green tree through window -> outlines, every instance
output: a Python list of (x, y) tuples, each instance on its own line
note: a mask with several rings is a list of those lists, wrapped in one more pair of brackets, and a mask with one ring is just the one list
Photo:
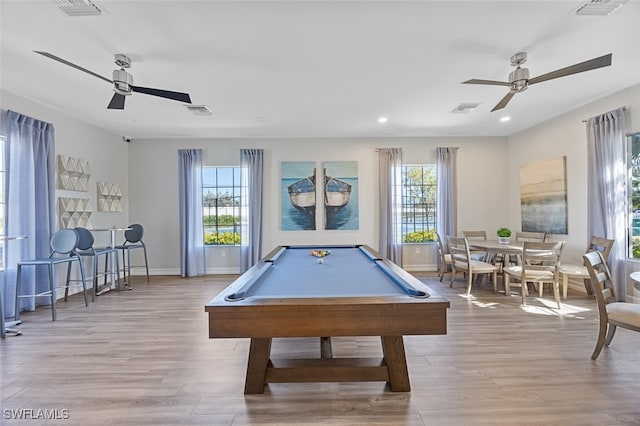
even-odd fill
[(432, 165), (415, 165), (411, 166), (403, 166), (402, 171), (402, 242), (417, 242), (436, 241), (435, 231), (436, 227), (436, 168)]
[(240, 245), (240, 169), (236, 167), (203, 167), (203, 215), (204, 237), (206, 245)]

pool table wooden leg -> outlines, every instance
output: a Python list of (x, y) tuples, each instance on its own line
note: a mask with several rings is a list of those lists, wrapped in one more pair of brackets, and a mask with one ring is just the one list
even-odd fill
[(411, 390), (410, 385), (405, 352), (402, 336), (382, 336), (381, 339), (384, 359), (387, 365), (389, 377), (389, 383), (392, 391), (397, 392), (408, 392)]
[(321, 337), (320, 339), (321, 353), (321, 359), (331, 359), (333, 358), (331, 337)]
[(248, 361), (244, 393), (247, 394), (263, 394), (266, 381), (266, 373), (270, 362), (271, 338), (251, 338)]

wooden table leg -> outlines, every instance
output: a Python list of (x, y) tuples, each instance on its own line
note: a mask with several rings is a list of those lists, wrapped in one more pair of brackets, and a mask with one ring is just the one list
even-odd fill
[(251, 338), (248, 360), (244, 394), (260, 394), (264, 393), (267, 368), (269, 363), (271, 344), (272, 338)]
[(331, 337), (321, 337), (320, 339), (321, 351), (321, 359), (331, 359), (333, 358), (332, 349), (332, 344)]
[(411, 391), (403, 341), (403, 336), (383, 336), (381, 337), (384, 359), (387, 365), (389, 377), (389, 383), (392, 391), (397, 392), (407, 392)]

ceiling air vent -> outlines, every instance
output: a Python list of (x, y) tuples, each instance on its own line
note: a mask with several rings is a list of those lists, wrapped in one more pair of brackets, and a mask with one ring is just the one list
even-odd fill
[(83, 16), (99, 16), (105, 11), (94, 2), (87, 0), (51, 0), (51, 2), (67, 15), (72, 17)]
[(455, 114), (468, 113), (472, 111), (479, 106), (479, 103), (464, 103), (459, 105), (454, 109), (451, 112)]
[(591, 16), (604, 16), (608, 15), (620, 7), (629, 0), (590, 0), (582, 5), (574, 12), (578, 15)]
[(205, 116), (209, 116), (214, 114), (213, 113), (206, 105), (185, 105), (185, 107), (195, 115)]

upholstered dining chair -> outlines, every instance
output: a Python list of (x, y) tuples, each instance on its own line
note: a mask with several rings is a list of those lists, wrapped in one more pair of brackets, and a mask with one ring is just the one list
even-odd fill
[(485, 274), (492, 274), (494, 292), (497, 292), (497, 267), (490, 263), (472, 258), (469, 248), (468, 242), (466, 238), (448, 236), (447, 241), (452, 260), (452, 272), (450, 286), (452, 288), (457, 273), (461, 272), (466, 276), (467, 282), (466, 296), (470, 295), (474, 275)]
[(442, 282), (445, 274), (451, 270), (452, 266), (452, 259), (451, 255), (444, 245), (440, 236), (437, 232), (436, 234), (438, 245), (438, 249), (439, 257), (440, 261), (438, 269), (440, 282)]
[(546, 238), (546, 232), (520, 231), (516, 231), (515, 236), (515, 240), (519, 242), (531, 241), (534, 242), (544, 242)]
[(617, 301), (610, 272), (603, 253), (598, 251), (592, 251), (583, 255), (584, 264), (588, 271), (591, 282), (594, 287), (594, 291), (597, 302), (599, 321), (599, 329), (598, 336), (595, 348), (591, 356), (592, 361), (596, 359), (605, 345), (609, 346), (615, 334), (617, 327), (620, 327), (639, 332), (640, 330), (640, 304)]
[[(104, 276), (104, 283), (106, 286), (107, 277), (112, 274), (116, 275), (118, 282), (120, 278), (119, 270), (118, 251), (116, 248), (106, 247), (94, 247), (95, 240), (93, 235), (88, 229), (81, 227), (73, 228), (78, 232), (79, 240), (77, 250), (78, 255), (85, 257), (90, 257), (92, 260), (92, 273), (90, 276), (93, 284), (92, 301), (95, 301), (95, 297), (98, 292), (98, 280), (100, 276)], [(104, 273), (98, 273), (99, 259), (101, 255), (105, 258)], [(109, 271), (107, 266), (111, 265), (110, 260), (112, 254), (115, 259), (115, 271)], [(65, 291), (65, 300), (67, 300), (68, 294), (68, 285)], [(87, 277), (86, 271), (84, 276)]]
[[(544, 242), (546, 238), (546, 232), (521, 231), (515, 231), (515, 242), (522, 243), (526, 241), (537, 242)], [(511, 254), (508, 260), (512, 264), (521, 264), (521, 257), (515, 254)]]
[(559, 274), (558, 270), (564, 242), (535, 242), (525, 241), (523, 247), (522, 262), (520, 265), (508, 266), (503, 269), (504, 274), (505, 292), (506, 296), (510, 294), (510, 287), (516, 285), (521, 287), (522, 301), (522, 305), (526, 307), (526, 296), (528, 295), (527, 284), (532, 283), (541, 287), (546, 283), (551, 284), (553, 288), (555, 299), (560, 310), (561, 306), (559, 287)]
[[(121, 245), (116, 246), (116, 249), (122, 251), (124, 278), (126, 284), (131, 290), (131, 269), (135, 267), (144, 267), (146, 271), (147, 282), (149, 282), (149, 273), (146, 246), (142, 239), (144, 234), (144, 229), (142, 225), (138, 224), (133, 224), (128, 227), (124, 234), (125, 240)], [(142, 250), (144, 257), (144, 265), (137, 266), (131, 265), (131, 250)]]
[[(485, 230), (473, 230), (471, 231), (463, 231), (463, 236), (468, 240), (466, 241), (473, 240), (487, 240), (487, 234)], [(491, 259), (487, 259), (487, 252), (480, 250), (470, 250), (471, 256), (473, 259), (486, 261)]]
[[(57, 317), (56, 309), (57, 293), (56, 295), (57, 286), (55, 280), (55, 266), (63, 263), (68, 265), (67, 278), (65, 285), (66, 290), (70, 284), (69, 278), (72, 264), (77, 262), (80, 272), (85, 304), (88, 307), (87, 288), (82, 261), (77, 252), (77, 248), (79, 240), (79, 236), (77, 231), (73, 229), (61, 229), (52, 235), (50, 241), (51, 252), (49, 257), (45, 258), (39, 258), (19, 261), (17, 265), (16, 280), (16, 295), (15, 320), (19, 322), (20, 306), (20, 298), (45, 296), (50, 296), (52, 316), (52, 320), (55, 321)], [(25, 295), (21, 295), (22, 275), (22, 270), (24, 266), (47, 266), (48, 270), (48, 290), (39, 294)]]
[[(587, 294), (593, 295), (592, 285), (589, 278), (589, 273), (587, 267), (584, 265), (580, 265), (563, 263), (560, 268), (560, 273), (562, 280), (562, 293), (565, 301), (567, 296), (568, 282), (570, 278), (582, 279), (586, 290)], [(592, 236), (585, 252), (586, 253), (597, 251), (601, 252), (606, 263), (615, 241), (615, 240)]]

